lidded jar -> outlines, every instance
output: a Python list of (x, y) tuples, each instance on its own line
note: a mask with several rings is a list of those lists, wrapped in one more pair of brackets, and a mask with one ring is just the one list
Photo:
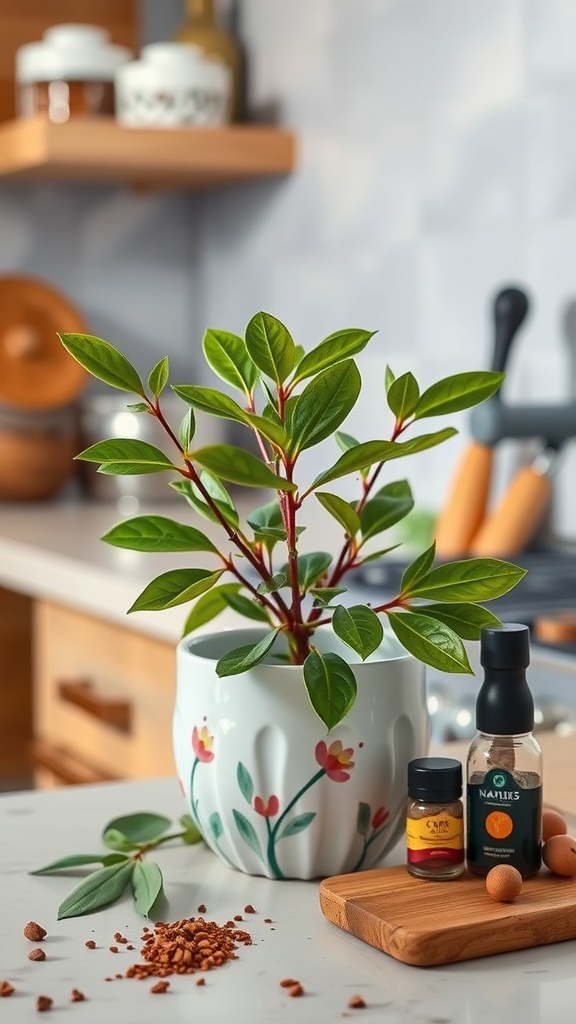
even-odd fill
[(464, 869), (464, 843), (462, 789), (462, 764), (455, 759), (438, 757), (424, 757), (414, 759), (408, 763), (408, 797), (406, 823), (407, 867), (411, 874), (421, 878), (437, 880), (448, 880), (458, 877)]
[(74, 116), (89, 117), (114, 114), (114, 77), (118, 68), (132, 58), (132, 52), (126, 47), (110, 43), (107, 30), (98, 26), (72, 23), (52, 26), (45, 31), (41, 41), (24, 44), (16, 53), (17, 112), (22, 118), (44, 113), (54, 123), (64, 123)]

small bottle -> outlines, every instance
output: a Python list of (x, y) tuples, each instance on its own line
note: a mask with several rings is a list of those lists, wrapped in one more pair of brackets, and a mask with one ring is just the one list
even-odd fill
[(238, 37), (217, 23), (214, 8), (214, 0), (185, 0), (186, 20), (173, 36), (175, 41), (192, 45), (199, 48), (207, 57), (221, 60), (229, 70), (232, 77), (232, 88), (230, 104), (229, 119), (236, 121), (242, 118), (244, 97), (242, 87), (243, 71), (243, 56)]
[(508, 622), (500, 627), (482, 629), (479, 659), (486, 672), (476, 702), (476, 726), (479, 732), (470, 745), (467, 763), (467, 866), (473, 874), (485, 876), (491, 868), (501, 863), (511, 864), (525, 877), (535, 874), (541, 867), (542, 756), (539, 744), (531, 733), (534, 727), (534, 703), (525, 674), (530, 660), (529, 628), (525, 625)]
[(407, 856), (407, 866), (410, 873), (420, 878), (436, 880), (449, 880), (458, 877), (463, 872), (464, 862), (462, 784), (462, 764), (453, 758), (424, 757), (411, 760), (408, 766), (408, 798), (406, 828)]

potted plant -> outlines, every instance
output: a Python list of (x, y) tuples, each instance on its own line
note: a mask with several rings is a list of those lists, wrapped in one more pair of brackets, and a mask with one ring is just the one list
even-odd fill
[[(368, 344), (373, 332), (357, 329), (338, 330), (308, 352), (295, 344), (286, 326), (262, 311), (250, 319), (244, 338), (221, 330), (207, 330), (202, 345), (208, 365), (227, 386), (224, 390), (192, 384), (171, 385), (184, 404), (181, 423), (167, 423), (161, 400), (169, 378), (168, 358), (160, 359), (144, 384), (133, 365), (108, 342), (81, 333), (61, 335), (67, 351), (96, 378), (139, 399), (128, 408), (157, 418), (173, 444), (174, 457), (143, 441), (124, 437), (100, 441), (78, 455), (106, 474), (173, 473), (170, 485), (197, 515), (221, 527), (223, 544), (217, 547), (197, 526), (156, 515), (141, 515), (118, 523), (103, 538), (107, 543), (140, 551), (180, 552), (189, 561), (193, 552), (208, 552), (213, 558), (213, 569), (188, 566), (162, 573), (145, 588), (129, 610), (160, 610), (193, 601), (178, 650), (174, 750), (178, 775), (195, 820), (207, 843), (230, 865), (250, 873), (303, 879), (371, 866), (391, 848), (403, 827), (407, 761), (426, 752), (428, 743), (424, 664), (450, 672), (471, 672), (463, 639), (478, 639), (481, 627), (499, 621), (479, 603), (502, 596), (518, 582), (524, 571), (499, 559), (470, 559), (435, 566), (433, 544), (406, 567), (398, 594), (387, 594), (374, 606), (346, 603), (346, 578), (349, 571), (390, 552), (391, 545), (374, 541), (409, 514), (414, 504), (408, 481), (385, 476), (399, 458), (436, 446), (457, 433), (452, 427), (417, 434), (420, 421), (466, 409), (492, 396), (504, 377), (494, 372), (461, 373), (441, 380), (422, 392), (410, 371), (397, 377), (387, 368), (384, 388), (392, 422), (388, 439), (360, 441), (339, 430), (361, 395), (361, 377), (353, 358)], [(300, 511), (304, 502), (315, 502), (318, 513), (333, 517), (343, 530), (340, 553), (300, 551)], [(234, 421), (251, 433), (260, 454), (224, 443), (195, 447), (195, 411)], [(313, 480), (300, 480), (300, 454), (333, 436), (335, 452), (329, 463)], [(270, 490), (271, 497), (241, 520), (227, 484)], [(249, 628), (208, 633), (204, 627), (228, 606), (250, 621)], [(352, 475), (358, 479), (358, 500), (343, 499), (333, 484)]]

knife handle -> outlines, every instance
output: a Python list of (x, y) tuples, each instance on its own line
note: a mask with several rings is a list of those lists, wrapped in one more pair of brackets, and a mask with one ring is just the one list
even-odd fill
[(470, 545), (470, 551), (473, 556), (508, 557), (523, 551), (535, 532), (550, 501), (552, 489), (552, 483), (548, 471), (540, 471), (532, 466), (526, 466), (519, 470), (492, 513), (487, 518)]
[(437, 556), (443, 560), (465, 555), (468, 551), (470, 543), (477, 533), (485, 516), (490, 487), (493, 456), (493, 449), (489, 446), (471, 442), (466, 448), (454, 475), (445, 505), (438, 518), (435, 530)]

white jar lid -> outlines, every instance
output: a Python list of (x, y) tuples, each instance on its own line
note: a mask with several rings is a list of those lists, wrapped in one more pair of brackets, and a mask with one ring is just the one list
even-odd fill
[(42, 41), (25, 44), (16, 51), (16, 78), (18, 83), (26, 83), (57, 80), (90, 80), (113, 81), (115, 72), (120, 66), (131, 59), (132, 53), (129, 48), (108, 42), (109, 34), (106, 30), (97, 26), (69, 24), (51, 26), (43, 35)]
[(200, 47), (191, 44), (174, 42), (161, 42), (144, 45), (141, 50), (140, 57), (147, 65), (152, 64), (158, 67), (187, 67), (194, 66), (203, 61), (203, 52)]

